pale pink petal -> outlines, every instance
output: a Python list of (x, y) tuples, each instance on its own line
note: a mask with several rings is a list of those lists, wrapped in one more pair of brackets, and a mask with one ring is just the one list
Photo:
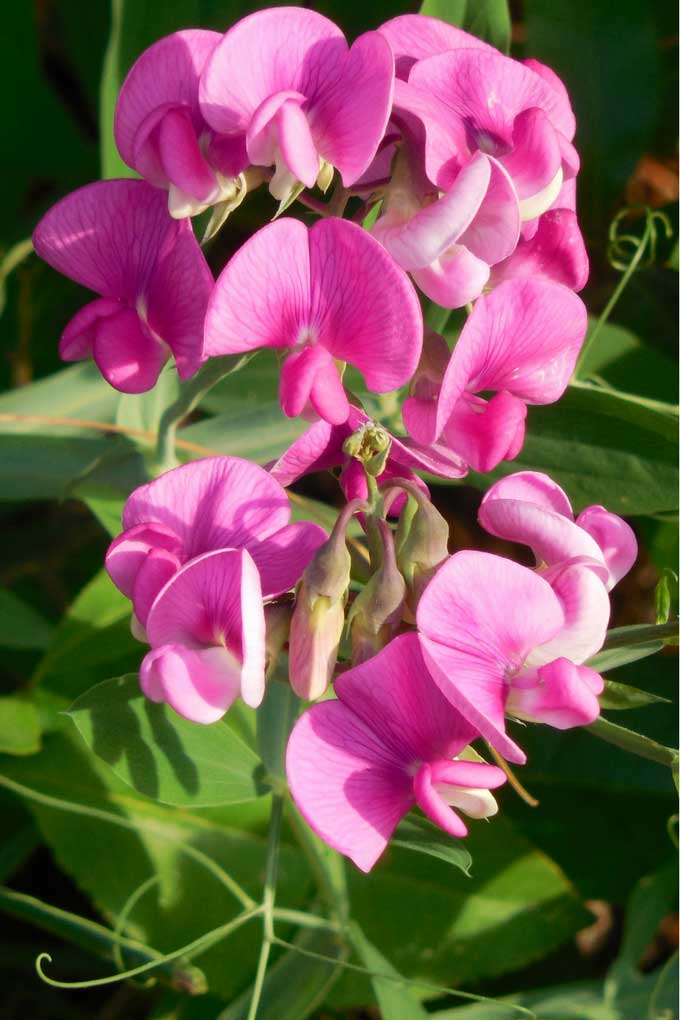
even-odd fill
[(564, 83), (553, 69), (533, 58), (528, 58), (522, 61), (522, 64), (541, 77), (551, 87), (560, 95), (563, 102), (570, 105), (570, 99), (568, 91)]
[(493, 267), (491, 281), (494, 285), (509, 279), (533, 276), (553, 280), (579, 292), (587, 281), (589, 270), (588, 256), (575, 213), (568, 209), (555, 209), (544, 213), (538, 221), (538, 228), (530, 240), (522, 239), (511, 256)]
[(140, 671), (140, 681), (143, 692), (154, 702), (166, 702), (180, 715), (196, 723), (209, 724), (220, 720), (238, 696), (240, 689), (240, 665), (225, 648), (189, 649), (176, 644), (166, 644), (149, 652), (143, 660)]
[(591, 506), (580, 513), (576, 520), (576, 524), (595, 540), (600, 548), (609, 573), (606, 586), (610, 589), (627, 574), (637, 559), (638, 548), (635, 534), (632, 529), (623, 519), (600, 506)]
[(431, 204), (423, 207), (416, 215), (403, 223), (389, 226), (389, 216), (376, 222), (373, 233), (403, 269), (412, 270), (427, 267), (448, 249), (470, 225), (483, 201), (488, 189), (491, 172), (490, 160), (479, 152), (464, 167), (447, 193)]
[(120, 302), (110, 298), (99, 298), (82, 307), (71, 319), (62, 334), (59, 345), (59, 353), (62, 360), (69, 361), (81, 360), (92, 356), (92, 347), (97, 326), (100, 320), (116, 313), (121, 307)]
[(292, 796), (302, 815), (316, 834), (333, 848), (349, 857), (363, 871), (370, 871), (384, 850), (397, 824), (413, 805), (412, 781), (402, 764), (381, 742), (378, 736), (341, 702), (332, 701), (313, 706), (298, 720), (289, 739), (286, 756), (286, 772)]
[[(459, 243), (467, 248), (474, 255), (491, 266), (511, 254), (518, 242), (520, 235), (520, 208), (514, 184), (503, 165), (492, 157), (486, 156), (490, 169), (489, 185), (483, 200), (473, 220), (459, 239)], [(478, 159), (481, 154), (476, 154), (471, 160)]]
[(524, 438), (524, 426), (527, 410), (524, 402), (506, 391), (501, 391), (487, 401), (466, 393), (456, 404), (444, 428), (444, 436), (449, 447), (462, 457), (473, 470), (482, 473), (491, 472), (503, 459), (512, 459), (522, 447)]
[[(512, 148), (509, 153), (499, 155), (499, 160), (512, 179), (520, 201), (531, 199), (543, 192), (554, 179), (561, 166), (562, 158), (557, 134), (548, 117), (540, 108), (530, 108), (519, 113), (514, 121), (512, 132)], [(536, 210), (536, 216), (546, 209)]]
[(416, 61), (438, 53), (459, 48), (471, 48), (490, 49), (489, 45), (478, 38), (437, 18), (418, 14), (407, 14), (398, 16), (381, 25), (378, 31), (387, 38), (394, 53), (399, 77), (406, 78), (411, 67)]
[(269, 165), (276, 162), (279, 152), (288, 170), (308, 188), (314, 187), (320, 168), (319, 155), (311, 132), (307, 113), (300, 108), (306, 97), (288, 90), (271, 97), (256, 111), (248, 131), (246, 144), (251, 162), (260, 165)]
[(117, 390), (127, 393), (141, 393), (152, 389), (169, 354), (167, 347), (153, 335), (140, 321), (139, 315), (132, 309), (124, 308), (112, 315), (99, 319), (94, 331), (93, 346), (93, 357), (104, 378)]
[(141, 625), (145, 626), (151, 606), (161, 590), (180, 568), (181, 564), (179, 557), (169, 550), (161, 547), (150, 549), (136, 574), (130, 598), (133, 604), (135, 617)]
[(585, 666), (576, 666), (567, 659), (559, 658), (541, 668), (538, 673), (539, 682), (536, 686), (528, 689), (513, 688), (508, 701), (508, 709), (520, 717), (549, 725), (562, 730), (592, 723), (599, 716), (600, 710), (597, 694), (602, 691), (604, 684), (599, 674)]
[(312, 11), (294, 7), (264, 9), (240, 20), (225, 34), (207, 64), (201, 78), (199, 94), (203, 116), (216, 131), (226, 134), (246, 132), (251, 116), (270, 95), (287, 90), (294, 90), (307, 95), (321, 76), (328, 61), (337, 59), (336, 53), (345, 51), (347, 47), (341, 32), (330, 20)]
[(392, 105), (394, 77), (394, 60), (388, 43), (376, 32), (367, 32), (360, 36), (332, 71), (330, 66), (326, 66), (318, 88), (310, 97), (309, 116), (315, 143), (320, 155), (339, 170), (344, 187), (350, 187), (367, 170), (385, 133)]
[(196, 649), (215, 646), (226, 648), (241, 666), (241, 691), (244, 701), (252, 707), (259, 705), (264, 692), (265, 625), (259, 574), (251, 558), (246, 550), (222, 549), (191, 559), (162, 589), (152, 606), (146, 622), (147, 636), (152, 647), (173, 643)]
[(405, 762), (454, 757), (477, 736), (477, 732), (449, 703), (430, 676), (424, 661), (418, 636), (413, 632), (396, 637), (376, 655), (364, 663), (341, 674), (334, 684), (339, 699), (367, 724), (386, 747), (390, 748), (399, 759)]
[[(114, 117), (114, 131), (116, 144), (124, 161), (145, 176), (157, 163), (150, 137), (151, 118), (157, 110), (165, 111), (173, 107), (181, 107), (187, 111), (194, 129), (194, 137), (199, 135), (203, 122), (198, 105), (198, 82), (203, 67), (221, 37), (219, 33), (205, 30), (187, 30), (174, 33), (158, 41), (142, 53), (130, 70), (121, 88)], [(153, 183), (164, 184), (164, 180), (153, 180)]]
[(417, 139), (423, 149), (425, 170), (429, 180), (441, 190), (447, 191), (472, 153), (464, 121), (444, 102), (427, 91), (414, 87), (411, 81), (405, 82), (397, 79), (395, 83), (393, 113), (394, 122), (411, 138)]
[(416, 802), (426, 816), (443, 830), (452, 836), (458, 838), (464, 838), (468, 832), (467, 827), (461, 819), (443, 799), (433, 785), (432, 770), (430, 764), (424, 763), (418, 770), (413, 783)]
[(318, 339), (334, 357), (352, 364), (363, 373), (368, 388), (375, 392), (386, 392), (398, 388), (410, 379), (418, 363), (422, 345), (422, 315), (416, 292), (405, 274), (377, 241), (354, 223), (334, 218), (319, 220), (309, 232), (311, 292), (310, 326), (318, 332)]
[(289, 347), (304, 339), (310, 320), (310, 259), (307, 226), (287, 217), (267, 225), (252, 236), (236, 253), (227, 264), (217, 280), (208, 305), (205, 323), (205, 355), (210, 356), (243, 352), (263, 347)]
[(438, 783), (466, 788), (479, 789), (495, 789), (505, 784), (507, 777), (503, 770), (499, 767), (487, 764), (483, 762), (462, 759), (454, 761), (437, 761), (431, 764), (431, 775), (433, 783)]
[(310, 406), (325, 420), (334, 425), (340, 425), (347, 420), (349, 412), (349, 404), (336, 366), (328, 350), (319, 344), (305, 347), (288, 355), (282, 366), (280, 381), (280, 399), (283, 412), (289, 417), (300, 416)]
[(427, 297), (444, 308), (459, 308), (479, 297), (489, 278), (490, 272), (488, 264), (474, 255), (465, 247), (453, 245), (428, 267), (412, 272), (414, 281)]
[(527, 502), (562, 515), (573, 521), (574, 517), (571, 505), (565, 491), (545, 473), (525, 471), (509, 475), (495, 483), (488, 489), (482, 501), (479, 518), (482, 524), (486, 529), (486, 520), (484, 516), (491, 503), (497, 500), (516, 500)]
[(538, 108), (548, 115), (553, 126), (571, 140), (575, 130), (575, 120), (567, 97), (534, 71), (514, 60), (490, 49), (468, 49), (445, 52), (420, 61), (410, 71), (409, 84), (432, 95), (446, 104), (470, 125), (472, 132), (476, 134), (478, 146), (493, 155), (512, 141), (512, 126), (517, 115), (530, 108)]
[(155, 549), (164, 549), (177, 554), (181, 549), (181, 540), (170, 527), (157, 523), (142, 523), (130, 528), (113, 540), (107, 552), (105, 562), (106, 569), (113, 582), (123, 594), (131, 598), (137, 576), (149, 553)]
[(308, 522), (298, 522), (282, 528), (258, 544), (250, 544), (249, 551), (259, 571), (264, 599), (272, 598), (294, 588), (302, 573), (316, 551), (328, 538), (326, 531), (319, 525)]
[(289, 522), (290, 506), (282, 486), (259, 466), (237, 457), (212, 457), (186, 464), (164, 474), (134, 491), (128, 499), (123, 510), (123, 526), (126, 530), (151, 522), (162, 526), (178, 537), (185, 560), (211, 550), (230, 547), (248, 547), (273, 534)]
[(560, 602), (564, 615), (564, 624), (557, 635), (534, 650), (529, 659), (530, 665), (544, 664), (556, 658), (565, 657), (577, 664), (583, 663), (600, 650), (605, 640), (610, 614), (610, 602), (605, 586), (595, 563), (593, 570), (592, 561), (578, 559), (547, 568), (541, 575), (551, 586)]
[(188, 194), (206, 202), (213, 193), (217, 184), (215, 176), (200, 148), (194, 123), (187, 108), (168, 110), (158, 126), (157, 141), (159, 158), (168, 180)]

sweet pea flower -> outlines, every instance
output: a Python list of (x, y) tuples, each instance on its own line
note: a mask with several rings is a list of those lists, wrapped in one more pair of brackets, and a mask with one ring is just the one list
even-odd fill
[(209, 552), (228, 548), (246, 550), (258, 569), (263, 598), (272, 598), (294, 587), (314, 552), (327, 538), (325, 530), (314, 523), (289, 524), (291, 511), (287, 496), (280, 484), (261, 467), (236, 457), (213, 457), (189, 463), (174, 469), (135, 490), (127, 500), (122, 515), (123, 533), (112, 542), (106, 555), (106, 568), (115, 585), (132, 601), (136, 620), (146, 628), (151, 608), (162, 587), (188, 562)]
[(516, 248), (510, 256), (494, 265), (490, 275), (489, 285), (494, 286), (505, 280), (524, 277), (539, 277), (560, 283), (577, 292), (585, 286), (589, 272), (589, 261), (584, 241), (578, 225), (576, 214), (572, 209), (559, 207), (545, 212), (536, 222), (535, 230), (521, 237)]
[(396, 74), (400, 79), (407, 80), (411, 68), (417, 61), (439, 53), (462, 48), (472, 48), (496, 52), (493, 47), (474, 36), (437, 18), (419, 14), (405, 14), (391, 19), (379, 27), (378, 32), (388, 40), (394, 54)]
[(497, 804), (489, 791), (502, 785), (507, 777), (500, 768), (460, 757), (466, 746), (480, 734), (443, 696), (428, 674), (415, 633), (397, 637), (370, 660), (342, 674), (334, 684), (338, 699), (313, 706), (298, 720), (290, 736), (286, 757), (286, 771), (293, 799), (313, 831), (330, 846), (349, 857), (362, 871), (369, 872), (388, 844), (397, 823), (416, 805), (447, 834), (460, 838), (468, 831), (457, 810), (475, 818), (485, 818), (497, 813)]
[(250, 707), (257, 707), (263, 698), (265, 682), (265, 622), (259, 572), (246, 549), (219, 549), (193, 558), (173, 575), (156, 596), (149, 610), (146, 626), (151, 650), (144, 658), (140, 671), (140, 683), (145, 695), (155, 702), (167, 702), (175, 712), (194, 722), (208, 724), (220, 719), (239, 695)]
[(381, 214), (371, 231), (402, 268), (410, 272), (415, 284), (432, 300), (446, 308), (461, 307), (477, 298), (489, 280), (491, 266), (510, 257), (517, 245), (520, 234), (519, 206), (511, 180), (499, 162), (481, 152), (476, 152), (462, 168), (446, 191), (440, 194), (418, 169), (413, 145), (409, 146), (405, 131), (404, 146), (397, 159), (392, 180), (386, 188)]
[(399, 82), (395, 94), (395, 111), (409, 112), (420, 120), (425, 132), (425, 167), (428, 178), (442, 190), (446, 190), (473, 152), (482, 151), (498, 160), (512, 180), (519, 201), (521, 220), (531, 222), (552, 206), (565, 181), (576, 176), (579, 166), (578, 156), (572, 144), (575, 128), (575, 120), (566, 89), (554, 73), (538, 63), (527, 66), (488, 48), (454, 48), (418, 60), (409, 71), (408, 82)]
[[(449, 358), (445, 342), (435, 335), (428, 338), (422, 362), (411, 384), (411, 394), (402, 408), (405, 427), (417, 442), (425, 445), (442, 440), (477, 472), (491, 471), (502, 459), (514, 459), (523, 445), (526, 404), (547, 404), (556, 401), (566, 389), (587, 329), (587, 314), (582, 301), (566, 287), (540, 279), (529, 278), (504, 281), (489, 294), (478, 299)], [(489, 401), (476, 394), (487, 391), (497, 391)]]
[(218, 203), (227, 211), (239, 204), (246, 192), (246, 180), (243, 173), (249, 162), (242, 141), (218, 137), (203, 117), (199, 105), (199, 79), (208, 59), (222, 37), (219, 33), (205, 30), (186, 30), (174, 33), (158, 41), (142, 53), (130, 70), (121, 88), (114, 116), (114, 135), (119, 152), (126, 163), (152, 184), (168, 191), (168, 208), (172, 216), (179, 218), (195, 215)]
[(552, 567), (569, 560), (580, 559), (597, 575), (609, 590), (629, 572), (637, 557), (637, 543), (633, 530), (622, 518), (599, 505), (587, 507), (575, 518), (568, 496), (548, 475), (527, 471), (509, 475), (491, 486), (485, 495), (479, 511), (479, 521), (488, 532), (498, 537), (524, 544), (531, 548), (540, 567)]
[(180, 379), (192, 377), (203, 361), (203, 321), (214, 280), (188, 222), (177, 222), (169, 216), (162, 192), (139, 180), (107, 180), (88, 185), (63, 198), (45, 214), (34, 231), (33, 242), (37, 254), (61, 273), (100, 295), (75, 314), (62, 334), (58, 352), (66, 362), (93, 357), (104, 378), (119, 391), (136, 394), (152, 389), (166, 360), (173, 355)]
[[(427, 486), (413, 471), (420, 470), (445, 478), (458, 478), (466, 474), (466, 466), (461, 459), (443, 447), (422, 448), (407, 437), (397, 438), (375, 423), (361, 409), (351, 406), (347, 421), (341, 425), (334, 426), (324, 421), (314, 423), (269, 467), (270, 473), (282, 485), (287, 487), (307, 474), (329, 470), (340, 466), (339, 482), (347, 500), (359, 499), (364, 500), (368, 497), (367, 482), (362, 464), (343, 450), (344, 442), (352, 435), (371, 441), (373, 433), (378, 430), (389, 449), (383, 470), (377, 476), (378, 486), (393, 478), (408, 479), (428, 494)], [(400, 496), (392, 502), (391, 512), (397, 515), (405, 501), (405, 496)]]
[(589, 586), (585, 596), (588, 600), (592, 583), (605, 590), (592, 571), (570, 564), (564, 587), (564, 602), (546, 578), (512, 561), (487, 553), (461, 550), (442, 564), (420, 598), (416, 616), (424, 658), (434, 680), (452, 705), (506, 758), (521, 765), (527, 757), (505, 731), (505, 715), (566, 729), (590, 723), (599, 715), (598, 695), (605, 685), (599, 673), (581, 664), (601, 643), (608, 614), (589, 621), (578, 610), (582, 582)]
[(320, 220), (310, 229), (297, 220), (283, 218), (262, 228), (239, 249), (220, 275), (209, 304), (205, 325), (205, 353), (210, 356), (251, 351), (261, 347), (281, 348), (286, 354), (280, 378), (280, 399), (284, 413), (290, 417), (302, 415), (321, 418), (336, 426), (347, 420), (351, 409), (340, 378), (345, 361), (360, 369), (370, 390), (381, 393), (396, 389), (409, 380), (417, 364), (422, 344), (422, 317), (419, 302), (410, 281), (380, 245), (365, 231), (348, 221), (332, 218)]
[(272, 195), (285, 205), (302, 187), (313, 187), (317, 182), (326, 190), (337, 167), (345, 187), (349, 187), (367, 170), (383, 137), (391, 108), (394, 78), (394, 62), (388, 42), (376, 32), (365, 33), (349, 48), (338, 26), (320, 14), (296, 6), (265, 9), (242, 19), (226, 33), (209, 59), (202, 74), (199, 93), (202, 116), (225, 144), (242, 149), (247, 164), (276, 168), (269, 186)]

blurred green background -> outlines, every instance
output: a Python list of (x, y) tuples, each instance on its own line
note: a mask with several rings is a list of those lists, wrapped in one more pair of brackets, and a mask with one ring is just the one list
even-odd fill
[[(0, 909), (7, 910), (0, 960), (0, 1017), (217, 1020), (229, 999), (245, 988), (257, 944), (252, 932), (201, 957), (213, 993), (192, 1002), (160, 985), (63, 993), (40, 984), (32, 967), (38, 951), (51, 949), (58, 974), (73, 980), (110, 972), (110, 965), (81, 947), (85, 940), (56, 938), (44, 916), (20, 920), (7, 889), (15, 889), (75, 913), (112, 923), (129, 893), (153, 870), (162, 883), (135, 912), (134, 936), (165, 951), (201, 932), (225, 915), (209, 881), (169, 849), (161, 825), (170, 826), (252, 882), (252, 861), (262, 859), (266, 804), (188, 813), (154, 807), (114, 779), (54, 712), (92, 684), (136, 667), (139, 648), (128, 635), (126, 607), (98, 571), (123, 497), (143, 476), (143, 459), (133, 439), (68, 424), (68, 418), (150, 431), (155, 411), (147, 402), (119, 401), (87, 366), (61, 372), (56, 343), (65, 322), (83, 302), (83, 291), (15, 247), (28, 237), (41, 213), (64, 193), (100, 176), (125, 172), (112, 147), (111, 118), (117, 90), (133, 59), (156, 38), (181, 27), (224, 28), (260, 5), (221, 0), (27, 0), (4, 5), (0, 31), (3, 214), (0, 220), (0, 258), (6, 271), (0, 278), (0, 516), (3, 534), (0, 591), (1, 694), (34, 689), (37, 709), (22, 747), (0, 726), (1, 772), (29, 786), (114, 811), (127, 818), (156, 818), (162, 830), (146, 838), (1, 796)], [(678, 943), (667, 822), (677, 808), (668, 771), (578, 733), (560, 735), (535, 728), (525, 738), (531, 761), (521, 778), (542, 804), (535, 810), (506, 793), (502, 819), (472, 836), (473, 879), (454, 873), (445, 864), (395, 850), (370, 880), (352, 873), (351, 901), (367, 933), (401, 973), (533, 1004), (542, 1020), (640, 1020), (668, 998), (666, 963)], [(677, 401), (677, 9), (663, 0), (527, 0), (512, 4), (511, 54), (534, 57), (554, 67), (570, 90), (578, 122), (580, 220), (593, 264), (584, 299), (597, 318), (621, 276), (607, 258), (608, 225), (623, 208), (647, 205), (667, 213), (673, 236), (659, 238), (653, 260), (634, 275), (589, 356), (588, 370), (611, 387), (644, 399), (631, 405), (569, 393), (559, 407), (531, 410), (523, 464), (555, 472), (579, 506), (598, 501), (628, 515), (642, 544), (639, 564), (615, 593), (613, 625), (654, 622), (654, 589), (664, 568), (678, 569), (676, 454), (667, 417), (643, 401)], [(216, 389), (184, 434), (194, 442), (267, 462), (295, 433), (277, 415), (274, 365), (258, 359), (252, 372)], [(436, 488), (436, 501), (455, 527), (455, 542), (496, 548), (474, 523), (480, 492), (468, 485)], [(336, 0), (309, 5), (335, 19), (351, 37), (407, 9), (403, 4)], [(673, 648), (617, 671), (616, 679), (674, 699), (677, 665)], [(377, 1017), (369, 982), (345, 975), (316, 1017)], [(215, 271), (269, 212), (257, 196), (240, 209), (209, 254)], [(440, 0), (437, 6), (466, 25), (504, 32), (504, 6), (492, 0)], [(676, 747), (674, 708), (658, 704), (625, 714), (625, 725)], [(283, 900), (300, 905), (308, 894), (306, 870), (291, 845), (282, 858)], [(427, 1006), (452, 1020), (480, 1020), (505, 1013), (441, 1000)], [(300, 491), (319, 501), (338, 501), (332, 481), (316, 480)], [(273, 998), (271, 1018), (292, 1020), (304, 1015), (302, 1000), (288, 1012)], [(625, 226), (640, 236), (645, 219), (633, 210)], [(295, 972), (285, 982), (309, 987), (312, 975)], [(602, 981), (609, 971), (611, 994), (605, 1004)], [(643, 955), (648, 978), (633, 970)], [(543, 990), (577, 981), (567, 992)]]

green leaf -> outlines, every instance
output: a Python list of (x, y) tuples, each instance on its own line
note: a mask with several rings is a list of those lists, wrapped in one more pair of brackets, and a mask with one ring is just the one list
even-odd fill
[[(582, 364), (578, 367), (581, 378), (596, 376), (604, 379), (613, 388), (652, 398), (673, 401), (677, 400), (673, 359), (648, 344), (644, 343), (630, 330), (623, 326), (607, 321), (599, 330), (594, 344), (589, 347)], [(590, 318), (589, 334), (597, 327), (597, 318)]]
[(617, 648), (629, 647), (659, 640), (663, 643), (677, 643), (678, 635), (678, 621), (668, 621), (668, 622), (651, 625), (647, 624), (627, 626), (610, 629), (607, 633), (604, 646), (606, 650)]
[[(68, 418), (87, 421), (112, 422), (115, 416), (119, 395), (103, 378), (93, 362), (86, 361), (75, 364), (29, 384), (9, 390), (0, 396), (0, 427), (3, 431), (28, 431), (31, 427), (31, 420), (21, 423), (22, 416), (36, 416), (47, 420), (47, 424), (33, 424), (34, 431), (47, 434), (78, 435), (78, 429), (65, 423), (61, 424), (48, 419)], [(6, 419), (15, 415), (19, 420), (13, 422)]]
[(601, 673), (605, 673), (609, 671), (639, 660), (643, 659), (660, 651), (664, 646), (663, 642), (659, 641), (642, 643), (629, 646), (617, 647), (601, 650), (587, 662), (588, 666)]
[(505, 463), (488, 475), (469, 474), (470, 480), (484, 490), (498, 478), (520, 470), (545, 471), (567, 491), (577, 511), (591, 504), (605, 504), (609, 510), (623, 515), (650, 514), (676, 510), (678, 506), (677, 423), (668, 415), (641, 405), (625, 396), (595, 389), (570, 387), (556, 405), (529, 408), (527, 434), (523, 449), (515, 460)]
[[(273, 402), (254, 405), (247, 409), (237, 405), (231, 410), (188, 426), (178, 431), (178, 438), (208, 449), (213, 453), (239, 456), (263, 465), (277, 458), (307, 427), (306, 423), (298, 419), (290, 419), (283, 416), (279, 403)], [(184, 459), (194, 459), (203, 453), (183, 450), (180, 445), (177, 452)]]
[(121, 394), (116, 413), (116, 423), (124, 427), (153, 433), (157, 432), (159, 422), (164, 410), (178, 399), (180, 391), (180, 385), (175, 366), (172, 364), (165, 367), (153, 389), (145, 393), (137, 394)]
[(177, 715), (167, 705), (151, 703), (141, 692), (137, 675), (129, 675), (100, 683), (77, 699), (68, 711), (85, 742), (126, 783), (144, 795), (165, 804), (200, 807), (237, 803), (253, 799), (260, 795), (255, 775), (260, 760), (223, 721), (205, 726), (190, 722)]
[[(132, 790), (87, 748), (73, 726), (46, 738), (43, 749), (38, 755), (3, 760), (2, 773), (9, 779), (62, 802), (75, 803), (79, 814), (25, 798), (59, 867), (76, 883), (112, 927), (131, 894), (152, 875), (158, 875), (158, 884), (137, 903), (125, 926), (125, 934), (159, 951), (169, 952), (231, 919), (241, 908), (219, 879), (219, 867), (225, 870), (255, 898), (260, 897), (266, 840), (255, 831), (265, 824), (270, 802), (266, 796), (248, 804), (204, 809), (174, 808), (158, 804)], [(204, 953), (195, 961), (206, 975), (211, 992), (228, 1000), (238, 994), (252, 977), (260, 948), (261, 927), (252, 923)], [(280, 855), (278, 899), (291, 908), (302, 908), (311, 890), (307, 870), (298, 851), (283, 845)], [(56, 951), (52, 968), (57, 977), (66, 964), (60, 951)], [(204, 857), (197, 860), (181, 847), (183, 843)]]
[(43, 649), (49, 644), (53, 628), (34, 608), (24, 602), (12, 592), (0, 587), (0, 646), (8, 648)]
[(436, 857), (453, 865), (469, 876), (472, 863), (471, 855), (461, 842), (443, 833), (442, 830), (425, 819), (417, 816), (411, 816), (400, 823), (391, 841), (391, 845)]
[(16, 755), (32, 755), (40, 749), (40, 729), (38, 713), (33, 703), (26, 698), (14, 696), (0, 697), (0, 752)]
[(257, 744), (263, 763), (269, 775), (285, 782), (285, 753), (289, 736), (298, 714), (301, 703), (288, 684), (286, 676), (286, 682), (269, 681), (264, 700), (257, 712)]
[(599, 697), (600, 706), (604, 709), (620, 710), (636, 708), (655, 703), (670, 703), (669, 699), (639, 689), (633, 686), (605, 679), (605, 690)]
[(415, 997), (410, 985), (367, 938), (358, 924), (352, 923), (350, 929), (352, 943), (363, 965), (372, 972), (371, 983), (381, 1012), (382, 1020), (427, 1020), (428, 1013)]
[(506, 0), (424, 0), (420, 8), (420, 14), (436, 17), (455, 26), (459, 27), (496, 47), (506, 53), (509, 51), (511, 26), (509, 7)]
[(679, 755), (677, 750), (662, 745), (650, 738), (600, 717), (585, 728), (591, 733), (601, 739), (637, 756), (653, 761), (671, 768), (677, 764)]

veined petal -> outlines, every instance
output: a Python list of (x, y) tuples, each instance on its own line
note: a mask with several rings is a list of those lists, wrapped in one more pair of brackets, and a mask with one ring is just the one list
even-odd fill
[(166, 702), (180, 715), (196, 723), (209, 724), (221, 719), (240, 693), (240, 664), (226, 648), (190, 649), (177, 644), (168, 644), (152, 650), (145, 656), (140, 671), (140, 681), (143, 692), (154, 702)]
[[(520, 235), (520, 207), (514, 184), (505, 168), (499, 161), (487, 156), (490, 167), (490, 175), (489, 184), (483, 200), (475, 216), (466, 230), (459, 239), (459, 243), (469, 249), (470, 252), (490, 266), (505, 258), (516, 248)], [(473, 159), (478, 158), (478, 153)]]
[(397, 824), (414, 804), (411, 778), (400, 762), (382, 743), (377, 735), (345, 705), (336, 700), (312, 706), (297, 722), (289, 739), (286, 755), (286, 772), (293, 799), (307, 822), (318, 836), (335, 849), (349, 857), (363, 871), (370, 871), (384, 850)]
[(283, 363), (280, 380), (280, 398), (283, 411), (289, 417), (295, 417), (304, 413), (311, 406), (318, 413), (320, 417), (334, 425), (340, 425), (346, 420), (349, 413), (349, 404), (343, 388), (337, 368), (328, 350), (319, 343), (289, 354)]
[(96, 328), (100, 320), (118, 312), (121, 308), (120, 302), (115, 299), (105, 298), (99, 298), (82, 307), (71, 319), (62, 334), (59, 345), (59, 354), (63, 361), (76, 361), (92, 356), (92, 349)]
[[(535, 198), (551, 184), (561, 166), (562, 159), (557, 134), (545, 112), (537, 108), (530, 108), (519, 113), (513, 122), (511, 151), (498, 157), (511, 178), (520, 201)], [(546, 210), (541, 209), (536, 215)]]
[(259, 571), (264, 598), (271, 598), (293, 589), (316, 550), (329, 538), (327, 532), (319, 525), (308, 522), (297, 522), (282, 528), (259, 543), (250, 545), (249, 551)]
[(457, 402), (444, 428), (444, 435), (447, 445), (462, 457), (473, 470), (482, 473), (491, 472), (503, 459), (513, 459), (522, 447), (524, 439), (524, 426), (527, 410), (522, 400), (505, 391), (500, 391), (488, 401), (466, 394)]
[(104, 378), (116, 389), (122, 392), (136, 394), (152, 389), (169, 354), (168, 348), (142, 324), (136, 311), (130, 308), (122, 308), (112, 315), (99, 319), (95, 327), (92, 348), (93, 357)]
[(131, 597), (137, 575), (148, 555), (153, 549), (164, 549), (177, 554), (181, 549), (181, 540), (171, 528), (159, 523), (143, 523), (130, 528), (113, 540), (108, 549), (105, 561), (106, 569), (113, 582), (126, 597)]
[(539, 219), (537, 229), (530, 240), (521, 239), (513, 253), (506, 259), (493, 267), (491, 277), (492, 284), (515, 278), (534, 276), (552, 280), (578, 292), (586, 285), (589, 271), (589, 261), (582, 235), (578, 226), (576, 214), (568, 209), (554, 209), (543, 214)]
[(577, 664), (583, 663), (601, 649), (605, 639), (610, 615), (610, 603), (606, 588), (597, 570), (597, 565), (588, 560), (577, 560), (547, 568), (541, 575), (549, 584), (559, 599), (564, 615), (564, 624), (556, 636), (533, 651), (528, 660), (528, 666), (542, 665), (558, 658), (564, 657)]
[(334, 426), (325, 421), (318, 421), (311, 425), (269, 468), (270, 474), (282, 485), (286, 487), (306, 474), (327, 470), (338, 465), (343, 459), (342, 444), (351, 432), (350, 426)]
[(217, 184), (216, 178), (199, 146), (195, 128), (189, 109), (182, 108), (167, 110), (158, 126), (157, 133), (158, 155), (169, 182), (188, 194), (202, 201), (209, 201), (216, 190)]
[(460, 48), (469, 48), (492, 49), (489, 45), (478, 38), (437, 18), (418, 14), (407, 14), (398, 16), (381, 25), (378, 30), (388, 41), (394, 53), (396, 63), (397, 73), (400, 78), (407, 78), (409, 70), (415, 62), (435, 54)]

